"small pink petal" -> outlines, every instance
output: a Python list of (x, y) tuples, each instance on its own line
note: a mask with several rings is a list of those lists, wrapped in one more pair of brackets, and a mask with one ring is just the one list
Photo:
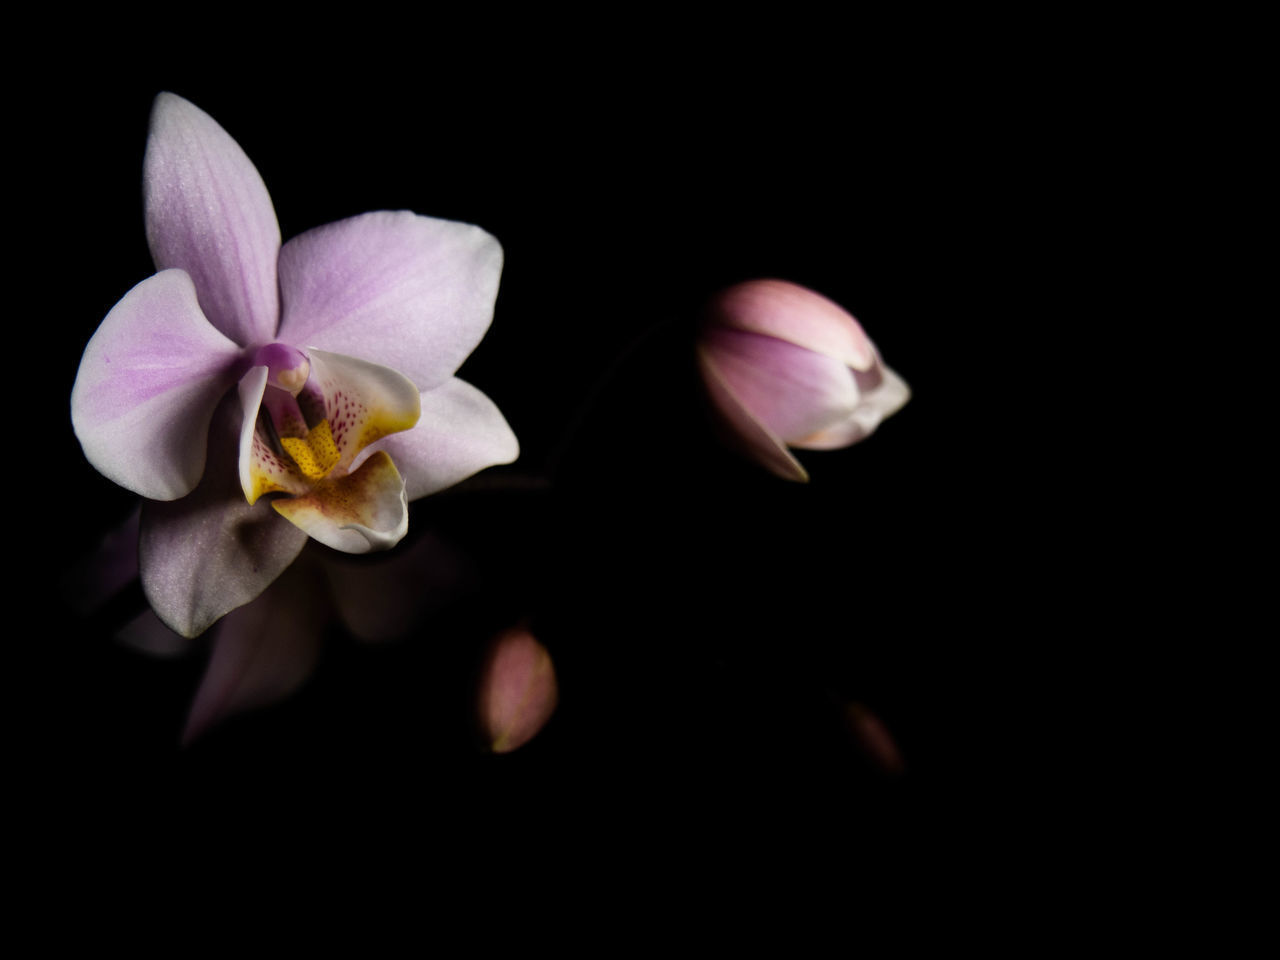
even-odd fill
[(705, 349), (698, 348), (698, 362), (710, 400), (721, 416), (726, 427), (726, 441), (782, 479), (806, 483), (809, 478), (806, 470), (788, 450), (785, 443), (760, 422), (734, 393), (717, 367), (715, 361)]
[(711, 328), (703, 335), (703, 346), (738, 399), (775, 435), (789, 444), (848, 419), (857, 407), (858, 393), (851, 370), (840, 361), (771, 337), (724, 328)]
[(526, 628), (514, 628), (501, 634), (495, 639), (481, 679), (479, 695), (479, 707), (482, 730), (492, 751), (499, 754), (514, 751), (532, 739), (544, 726), (554, 711), (558, 700), (556, 676), (549, 653)]
[(713, 301), (712, 312), (722, 323), (734, 329), (767, 335), (833, 358), (854, 369), (863, 370), (869, 369), (876, 357), (874, 346), (853, 316), (831, 300), (809, 289), (786, 281), (767, 279), (738, 284), (724, 291)]

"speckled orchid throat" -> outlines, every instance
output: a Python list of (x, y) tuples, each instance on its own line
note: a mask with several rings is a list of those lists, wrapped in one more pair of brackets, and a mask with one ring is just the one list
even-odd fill
[(413, 382), (396, 371), (366, 361), (312, 349), (304, 350), (274, 342), (258, 349), (239, 389), (243, 412), (239, 458), (240, 484), (250, 505), (266, 494), (284, 494), (272, 500), (272, 507), (289, 521), (327, 545), (350, 553), (394, 546), (407, 532), (407, 500), (404, 482), (388, 452), (370, 447), (385, 436), (412, 428), (420, 417), (420, 396)]

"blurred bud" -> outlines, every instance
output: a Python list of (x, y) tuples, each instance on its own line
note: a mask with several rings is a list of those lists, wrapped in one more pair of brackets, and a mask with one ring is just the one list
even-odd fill
[(905, 383), (882, 362), (875, 347), (851, 314), (821, 295), (795, 284), (777, 280), (758, 280), (735, 285), (717, 295), (710, 304), (698, 347), (699, 365), (712, 402), (730, 430), (734, 441), (753, 459), (783, 479), (806, 481), (809, 476), (787, 447), (822, 450), (846, 447), (870, 435), (881, 421), (904, 405), (911, 394)]
[(526, 628), (514, 628), (499, 635), (493, 642), (481, 679), (479, 694), (479, 709), (482, 732), (494, 753), (505, 753), (517, 749), (532, 739), (545, 724), (556, 707), (558, 695), (555, 673), (549, 653)]
[(861, 751), (868, 757), (885, 773), (894, 775), (903, 773), (905, 766), (901, 754), (894, 739), (880, 718), (864, 705), (857, 702), (851, 702), (846, 705), (846, 720), (850, 732)]

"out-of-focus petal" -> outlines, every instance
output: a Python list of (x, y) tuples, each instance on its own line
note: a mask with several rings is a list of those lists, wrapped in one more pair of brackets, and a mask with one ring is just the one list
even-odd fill
[(308, 535), (334, 549), (349, 553), (362, 553), (391, 548), (404, 537), (408, 526), (408, 512), (404, 482), (390, 456), (380, 451), (371, 456), (352, 474), (323, 481), (305, 495), (273, 500), (272, 505), (278, 513)]
[(517, 628), (503, 633), (495, 640), (481, 678), (479, 705), (482, 727), (490, 748), (496, 753), (510, 752), (524, 745), (540, 731), (554, 711), (558, 700), (558, 690), (555, 672), (549, 653), (527, 629)]
[(187, 271), (194, 281), (201, 306), (212, 324), (242, 347), (273, 339), (280, 312), (276, 271), (281, 236), (273, 207), (261, 176), (237, 143), (208, 115), (186, 100), (171, 93), (161, 93), (154, 102), (144, 165), (144, 202), (147, 238), (157, 268), (179, 267)]
[(347, 469), (361, 450), (383, 437), (412, 428), (418, 422), (421, 404), (419, 393), (413, 382), (395, 370), (364, 360), (310, 348), (311, 376), (324, 395), (325, 412), (333, 442), (337, 446), (338, 460), (334, 470), (341, 472)]
[(189, 713), (183, 740), (189, 742), (225, 716), (280, 700), (296, 690), (311, 673), (316, 662), (325, 621), (329, 614), (320, 580), (304, 564), (295, 565), (258, 599), (230, 613), (219, 623), (213, 635), (213, 648), (210, 661)]
[(120, 526), (108, 532), (94, 550), (71, 565), (62, 579), (63, 592), (71, 608), (80, 615), (86, 616), (96, 611), (138, 577), (138, 544), (140, 517), (140, 506), (136, 506)]
[(370, 642), (380, 642), (405, 636), (425, 619), (456, 602), (472, 588), (477, 575), (471, 559), (446, 541), (429, 533), (417, 534), (415, 541), (375, 559), (368, 557), (352, 558), (335, 552), (323, 556), (323, 567), (328, 579), (329, 594), (343, 623), (356, 638)]
[(858, 401), (858, 392), (852, 372), (840, 361), (771, 337), (714, 327), (704, 334), (703, 347), (734, 395), (776, 436), (788, 444), (842, 421), (854, 412)]
[(717, 320), (735, 329), (774, 337), (836, 359), (853, 369), (868, 370), (876, 359), (874, 347), (856, 319), (839, 305), (814, 291), (786, 281), (767, 279), (738, 284), (724, 291), (713, 301), (712, 310)]
[(476, 226), (400, 212), (372, 212), (317, 228), (291, 239), (280, 252), (279, 276), (282, 301), (281, 340), (362, 358), (404, 373), (424, 392), (446, 381), (476, 347), (491, 323), (504, 254), (496, 239)]
[(185, 655), (197, 641), (191, 638), (181, 636), (165, 625), (152, 610), (147, 609), (130, 621), (116, 633), (116, 639), (124, 645), (134, 650), (159, 658), (171, 658)]
[(239, 482), (237, 466), (237, 443), (241, 419), (238, 398), (230, 393), (219, 406), (210, 430), (208, 468), (199, 486), (185, 498), (167, 503), (149, 501), (143, 504), (140, 539), (140, 572), (144, 591), (152, 607), (166, 624), (184, 636), (197, 636), (226, 613), (253, 600), (290, 565), (305, 544), (306, 534), (281, 518), (264, 500), (253, 506), (247, 504)]
[(142, 496), (156, 500), (170, 500), (185, 496), (195, 487), (203, 472), (210, 421), (220, 398), (233, 381), (239, 351), (234, 343), (212, 327), (199, 307), (191, 278), (181, 270), (166, 270), (136, 285), (109, 313), (85, 348), (71, 397), (72, 424), (88, 460), (108, 478)]
[(728, 430), (726, 438), (729, 443), (742, 449), (745, 454), (782, 479), (806, 483), (809, 478), (806, 470), (789, 451), (783, 442), (751, 414), (719, 372), (715, 362), (702, 347), (698, 349), (698, 362), (712, 403), (725, 419)]
[(792, 445), (802, 449), (825, 450), (842, 448), (866, 438), (876, 429), (881, 422), (901, 408), (910, 399), (910, 390), (903, 380), (889, 368), (879, 365), (878, 369), (880, 376), (875, 387), (863, 391), (857, 406), (851, 415), (844, 421), (804, 438), (792, 441)]
[(480, 390), (460, 379), (452, 378), (437, 389), (421, 394), (421, 417), (413, 429), (387, 437), (374, 446), (390, 453), (405, 479), (408, 500), (415, 500), (445, 489), (490, 466), (513, 462), (519, 455), (519, 442), (496, 405)]

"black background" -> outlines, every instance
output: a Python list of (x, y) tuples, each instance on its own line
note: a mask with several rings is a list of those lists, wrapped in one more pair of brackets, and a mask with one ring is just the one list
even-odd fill
[[(30, 98), (47, 300), (35, 326), (48, 412), (40, 448), (56, 521), (38, 523), (36, 586), (48, 587), (134, 504), (83, 461), (65, 410), (81, 349), (112, 304), (152, 271), (143, 231), (139, 179), (151, 100), (165, 88), (192, 100), (230, 131), (264, 175), (285, 237), (370, 209), (401, 209), (479, 224), (502, 241), (507, 259), (492, 330), (460, 373), (497, 401), (522, 443), (522, 459), (480, 484), (414, 504), (410, 529), (442, 536), (474, 561), (479, 577), (418, 634), (392, 646), (365, 647), (335, 631), (310, 684), (283, 704), (230, 719), (185, 750), (177, 741), (204, 659), (154, 660), (113, 643), (110, 616), (84, 621), (62, 607), (39, 644), (57, 657), (32, 723), (52, 791), (95, 825), (104, 806), (201, 822), (391, 826), (422, 839), (538, 832), (554, 843), (590, 838), (606, 847), (691, 835), (732, 848), (749, 839), (827, 851), (968, 837), (996, 774), (1032, 763), (1033, 741), (1005, 697), (1012, 683), (1033, 698), (1043, 670), (1026, 645), (1056, 630), (1053, 612), (1036, 602), (1045, 571), (1035, 551), (1059, 519), (1032, 490), (1046, 466), (1028, 450), (1036, 417), (1017, 389), (1057, 319), (1062, 289), (1041, 279), (1068, 184), (1047, 118), (1059, 110), (1057, 86), (1034, 73), (1035, 41), (1013, 56), (972, 23), (833, 31), (828, 24), (755, 24), (651, 32), (614, 24), (583, 44), (559, 34), (466, 41), (451, 33), (337, 37), (312, 54), (229, 44), (211, 52), (114, 58)], [(856, 315), (915, 396), (868, 441), (841, 452), (800, 454), (813, 482), (791, 486), (720, 450), (702, 408), (690, 350), (699, 305), (723, 285), (770, 275), (818, 289)], [(561, 683), (561, 708), (536, 740), (509, 757), (478, 752), (468, 722), (477, 651), (494, 631), (526, 619), (553, 654)], [(898, 740), (907, 771), (888, 777), (861, 753), (842, 722), (847, 701), (870, 706)]]

